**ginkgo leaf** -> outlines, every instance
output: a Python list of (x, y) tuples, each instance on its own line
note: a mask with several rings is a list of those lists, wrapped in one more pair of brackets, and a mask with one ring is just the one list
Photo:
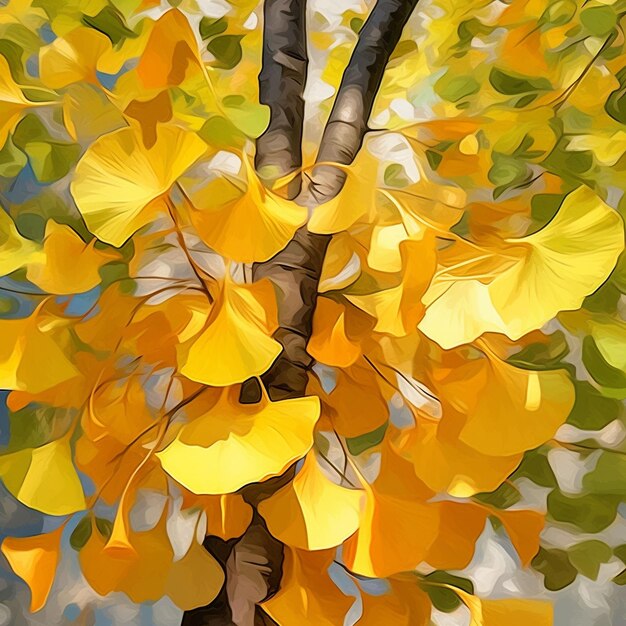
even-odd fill
[[(78, 370), (65, 353), (63, 340), (62, 329), (57, 332), (53, 329), (45, 328), (45, 318), (34, 313), (31, 317), (20, 319), (0, 319), (0, 388), (26, 391), (32, 393), (38, 393), (79, 376)], [(28, 340), (24, 341), (25, 336)]]
[(193, 418), (181, 428), (173, 441), (157, 454), (165, 471), (190, 491), (200, 494), (219, 494), (232, 493), (247, 484), (261, 481), (284, 472), (289, 465), (306, 454), (313, 442), (313, 428), (319, 416), (319, 400), (313, 396), (273, 402), (264, 397), (259, 404), (239, 404), (237, 388), (222, 390), (216, 403), (213, 396), (201, 397), (187, 409), (193, 412)]
[(217, 496), (202, 496), (198, 498), (197, 503), (207, 514), (207, 535), (217, 536), (226, 541), (233, 538), (242, 536), (250, 524), (253, 514), (252, 507), (238, 494), (224, 494)]
[(328, 298), (319, 297), (317, 301), (313, 317), (313, 331), (306, 350), (318, 361), (335, 367), (349, 367), (360, 357), (361, 351), (357, 341), (350, 337), (346, 325), (346, 306)]
[(321, 204), (314, 209), (307, 225), (309, 232), (321, 234), (331, 234), (347, 230), (354, 224), (369, 214), (375, 204), (378, 162), (367, 149), (363, 148), (357, 156), (353, 167), (348, 168), (337, 165), (336, 167), (342, 170), (346, 178), (345, 183), (340, 193), (331, 199)]
[(146, 531), (129, 533), (129, 541), (132, 549), (123, 552), (106, 550), (107, 537), (102, 535), (100, 527), (96, 523), (85, 545), (79, 552), (80, 567), (88, 582), (98, 594), (106, 595), (114, 591), (124, 591), (133, 602), (155, 601), (166, 595), (183, 610), (189, 610), (210, 603), (220, 591), (224, 580), (223, 570), (215, 558), (194, 539), (188, 552), (181, 559), (174, 561), (174, 554), (167, 533), (164, 515), (154, 528)]
[(154, 24), (136, 69), (137, 76), (143, 89), (165, 89), (169, 87), (180, 85), (188, 75), (195, 73), (203, 74), (205, 70), (199, 54), (197, 41), (193, 31), (184, 13), (174, 8), (165, 12)]
[[(479, 360), (441, 381), (438, 389), (445, 390), (444, 416), (443, 420), (448, 421), (457, 410), (467, 417), (457, 433), (459, 440), (481, 453), (493, 456), (510, 456), (533, 448), (554, 436), (557, 430), (565, 421), (574, 404), (574, 388), (565, 369), (555, 370), (535, 371), (518, 368), (493, 357)], [(480, 393), (481, 389), (489, 389), (489, 393)]]
[(567, 151), (585, 151), (589, 150), (593, 152), (596, 159), (601, 165), (614, 166), (626, 151), (626, 132), (620, 130), (611, 135), (578, 135), (571, 138), (567, 147)]
[(246, 263), (266, 261), (277, 253), (291, 240), (297, 229), (305, 223), (307, 215), (306, 208), (283, 198), (273, 191), (264, 187), (253, 167), (248, 156), (244, 153), (242, 157), (244, 180), (240, 181), (229, 176), (218, 177), (195, 193), (191, 186), (182, 181), (183, 187), (188, 190), (193, 205), (189, 208), (189, 216), (199, 235), (206, 244), (227, 258)]
[(400, 244), (409, 237), (407, 230), (404, 224), (400, 224), (382, 225), (376, 225), (372, 231), (370, 246), (367, 258), (367, 262), (369, 267), (375, 270), (385, 272), (398, 272), (402, 270), (402, 259), (400, 251)]
[(226, 386), (242, 382), (250, 377), (259, 376), (267, 370), (283, 349), (271, 336), (278, 326), (274, 290), (266, 280), (247, 285), (238, 285), (228, 278), (223, 282), (217, 301), (208, 316), (206, 326), (189, 344), (179, 351), (180, 372), (192, 380), (213, 386)]
[(341, 626), (354, 599), (346, 594), (335, 584), (328, 571), (333, 562), (335, 550), (307, 551), (285, 547), (283, 570), (280, 587), (277, 593), (263, 603), (263, 607), (278, 624), (292, 624), (297, 623), (303, 626)]
[(515, 549), (519, 556), (522, 566), (526, 567), (530, 565), (532, 559), (538, 553), (540, 545), (540, 536), (545, 524), (545, 515), (537, 511), (531, 510), (508, 510), (504, 511), (494, 511), (494, 513), (500, 520), (503, 524)]
[(400, 284), (386, 289), (382, 288), (366, 294), (346, 294), (346, 298), (353, 304), (376, 319), (375, 331), (396, 336), (401, 336), (414, 332), (424, 312), (424, 308), (421, 299), (427, 289), (435, 269), (435, 259), (432, 233), (426, 233), (422, 241), (406, 240), (399, 245), (404, 268)]
[(111, 42), (104, 34), (92, 28), (80, 27), (55, 39), (52, 43), (41, 48), (39, 52), (39, 71), (41, 80), (43, 84), (53, 89), (63, 88), (72, 83), (83, 81), (97, 83), (96, 71), (98, 59), (111, 47)]
[(33, 104), (24, 95), (21, 89), (15, 82), (12, 77), (9, 65), (5, 57), (0, 54), (0, 149), (5, 145), (9, 133), (13, 131), (25, 108)]
[(60, 558), (62, 526), (56, 530), (45, 534), (19, 538), (15, 537), (6, 537), (2, 543), (1, 550), (14, 572), (27, 583), (31, 591), (30, 612), (37, 612), (45, 605), (54, 581), (56, 571)]
[(288, 545), (309, 550), (320, 550), (337, 546), (355, 532), (359, 526), (360, 510), (363, 497), (363, 490), (346, 488), (330, 481), (323, 473), (313, 452), (309, 452), (301, 469), (290, 483), (260, 503), (258, 507), (259, 513), (263, 516), (272, 535)]
[(28, 267), (27, 278), (43, 290), (49, 293), (70, 295), (87, 291), (98, 285), (101, 281), (99, 271), (102, 266), (117, 257), (117, 253), (97, 250), (94, 246), (95, 240), (86, 245), (70, 226), (58, 224), (51, 220), (47, 222), (41, 261), (30, 263)]
[(521, 239), (507, 239), (502, 251), (487, 251), (486, 255), (501, 264), (502, 270), (490, 270), (492, 277), (487, 283), (483, 278), (466, 275), (456, 278), (451, 268), (435, 278), (424, 299), (428, 309), (419, 325), (419, 329), (446, 349), (472, 341), (485, 332), (500, 332), (514, 340), (542, 326), (560, 311), (578, 308), (585, 297), (597, 289), (611, 272), (624, 245), (624, 233), (621, 217), (586, 187), (581, 187), (568, 195), (554, 219), (540, 231)]
[[(380, 474), (372, 485), (365, 485), (366, 501), (358, 531), (344, 543), (342, 553), (345, 564), (352, 571), (363, 576), (379, 578), (415, 569), (426, 557), (438, 534), (440, 519), (439, 505), (426, 502), (431, 493), (416, 477), (410, 464), (396, 455), (388, 448), (383, 448)], [(419, 527), (419, 533), (414, 532)]]
[(159, 206), (156, 201), (167, 193), (178, 177), (207, 151), (207, 144), (194, 133), (173, 125), (158, 127), (155, 144), (148, 148), (143, 144), (141, 130), (137, 127), (124, 128), (102, 136), (90, 146), (77, 165), (71, 188), (72, 195), (91, 232), (103, 241), (119, 247), (140, 228), (150, 222)]
[(428, 487), (438, 492), (446, 492), (455, 497), (468, 497), (477, 493), (493, 491), (512, 473), (522, 460), (522, 453), (511, 456), (489, 456), (476, 451), (454, 438), (448, 437), (438, 432), (438, 424), (425, 421), (416, 427), (403, 432), (396, 445), (399, 452), (413, 462), (416, 474)]
[(85, 508), (85, 501), (81, 482), (72, 461), (72, 455), (69, 440), (65, 437), (36, 448), (29, 448), (0, 456), (0, 475), (6, 487), (14, 497), (27, 506), (50, 515), (67, 515)]
[(39, 247), (36, 243), (29, 240), (22, 236), (18, 231), (11, 217), (0, 206), (0, 275), (6, 275), (26, 265), (31, 261), (39, 256)]
[(388, 593), (375, 594), (362, 593), (361, 597), (363, 605), (362, 614), (355, 626), (378, 626), (385, 624), (396, 626), (429, 626), (432, 606), (428, 594), (421, 589), (414, 581), (404, 581), (390, 580)]
[(530, 623), (540, 626), (553, 626), (553, 606), (551, 602), (538, 600), (518, 599), (485, 600), (469, 594), (457, 588), (452, 588), (469, 609), (471, 616), (470, 626), (501, 626), (505, 619), (507, 626), (526, 626)]
[(362, 360), (337, 372), (335, 386), (330, 393), (321, 395), (325, 414), (330, 419), (334, 429), (342, 436), (350, 438), (360, 436), (373, 431), (387, 423), (390, 413), (387, 401), (391, 396), (390, 387), (384, 385), (378, 374), (370, 364)]

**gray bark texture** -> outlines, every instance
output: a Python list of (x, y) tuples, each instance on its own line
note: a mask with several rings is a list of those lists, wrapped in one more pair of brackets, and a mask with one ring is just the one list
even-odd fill
[[(379, 0), (359, 33), (359, 38), (345, 72), (321, 141), (316, 163), (310, 177), (295, 176), (287, 190), (287, 197), (311, 209), (333, 198), (340, 192), (345, 181), (345, 171), (329, 164), (350, 165), (361, 147), (373, 105), (387, 63), (418, 0)], [(267, 130), (257, 141), (256, 168), (270, 182), (300, 169), (304, 105), (303, 94), (307, 66), (306, 43), (305, 0), (265, 0), (263, 68), (259, 78), (261, 101), (270, 107), (270, 120)], [(279, 328), (275, 335), (284, 350), (261, 380), (273, 401), (305, 395), (308, 376), (313, 360), (305, 349), (311, 333), (319, 279), (330, 236), (310, 233), (305, 226), (298, 230), (287, 246), (268, 261), (253, 265), (253, 280), (268, 278), (276, 288), (279, 316)], [(256, 512), (251, 525), (241, 538), (225, 542), (213, 537), (206, 538), (205, 546), (224, 566), (226, 582), (219, 596), (209, 606), (187, 612), (183, 619), (183, 626), (268, 626), (276, 623), (258, 606), (279, 589), (284, 547), (268, 531), (261, 517)], [(254, 506), (289, 481), (295, 473), (292, 467), (285, 475), (258, 485), (249, 485), (242, 490), (243, 497)], [(260, 397), (259, 384), (255, 379), (242, 385), (241, 402), (256, 402)]]

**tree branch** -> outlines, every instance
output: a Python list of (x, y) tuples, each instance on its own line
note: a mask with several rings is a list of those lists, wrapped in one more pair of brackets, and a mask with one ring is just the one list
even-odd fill
[[(260, 175), (270, 182), (298, 169), (302, 165), (301, 146), (304, 111), (303, 93), (305, 84), (307, 67), (306, 32), (306, 0), (266, 0), (264, 6), (263, 62), (259, 77), (260, 101), (270, 107), (270, 119), (268, 128), (256, 141), (256, 168)], [(287, 197), (294, 198), (300, 190), (300, 176), (296, 176), (288, 187)]]
[[(387, 63), (418, 0), (379, 0), (360, 31), (359, 38), (345, 72), (323, 135), (316, 162), (324, 164), (314, 167), (310, 181), (295, 201), (311, 208), (335, 197), (340, 192), (345, 180), (345, 171), (326, 163), (350, 164), (360, 148), (367, 129), (367, 124)], [(284, 249), (267, 262), (254, 265), (253, 279), (269, 278), (276, 287), (280, 327), (275, 336), (283, 346), (283, 352), (262, 380), (273, 398), (297, 397), (304, 394), (308, 373), (313, 361), (305, 350), (312, 331), (312, 320), (317, 294), (317, 288), (326, 249), (330, 240), (329, 236), (310, 233), (304, 226)]]
[[(334, 162), (345, 165), (352, 163), (362, 144), (373, 105), (388, 61), (400, 38), (402, 31), (418, 0), (378, 0), (370, 15), (362, 27), (358, 40), (344, 75), (321, 141), (317, 162), (322, 163)], [(310, 190), (319, 205), (339, 194), (345, 180), (345, 171), (326, 165), (320, 165), (314, 169)]]
[[(301, 182), (298, 176), (288, 190), (289, 197), (297, 196), (295, 201), (308, 207), (313, 207), (331, 199), (341, 191), (345, 178), (343, 171), (326, 163), (351, 164), (360, 147), (367, 129), (367, 124), (386, 65), (418, 0), (379, 0), (362, 28), (356, 46), (345, 72), (329, 119), (325, 128), (316, 162), (310, 181), (298, 194)], [(304, 110), (303, 93), (306, 68), (305, 0), (266, 0), (265, 8), (263, 67), (260, 77), (261, 101), (270, 106), (271, 116), (268, 129), (257, 141), (256, 167), (269, 173), (265, 177), (273, 180), (301, 166), (301, 142)], [(313, 360), (305, 349), (311, 334), (318, 285), (329, 236), (310, 233), (303, 226), (285, 248), (267, 262), (253, 265), (253, 279), (269, 278), (274, 285), (278, 299), (279, 328), (274, 337), (284, 346), (282, 353), (262, 379), (271, 400), (304, 396)], [(281, 573), (283, 556), (282, 544), (270, 535), (261, 517), (255, 512), (252, 523), (241, 539), (220, 547), (214, 538), (209, 537), (207, 547), (224, 566), (227, 583), (211, 606), (186, 613), (183, 626), (271, 626), (275, 623), (258, 605), (276, 592)], [(285, 475), (259, 485), (250, 485), (241, 490), (244, 497), (254, 506), (293, 476), (293, 468)], [(251, 402), (259, 397), (258, 382), (253, 379), (242, 386), (241, 400)]]

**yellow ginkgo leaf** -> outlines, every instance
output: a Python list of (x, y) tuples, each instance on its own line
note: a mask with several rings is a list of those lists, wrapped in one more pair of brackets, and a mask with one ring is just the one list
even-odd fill
[(320, 297), (317, 301), (313, 318), (313, 331), (306, 350), (318, 361), (336, 367), (349, 367), (359, 358), (361, 351), (357, 341), (349, 336), (346, 326), (346, 306), (328, 298)]
[(250, 377), (259, 376), (267, 370), (283, 349), (271, 336), (278, 326), (275, 298), (273, 287), (266, 281), (260, 281), (253, 284), (238, 285), (228, 278), (223, 283), (217, 300), (207, 319), (207, 325), (198, 336), (180, 350), (179, 359), (182, 374), (193, 380), (212, 386), (226, 386), (242, 382)]
[(72, 195), (91, 232), (103, 241), (119, 247), (140, 228), (149, 222), (160, 205), (154, 201), (166, 194), (177, 178), (206, 152), (207, 144), (194, 133), (173, 125), (158, 127), (155, 143), (148, 149), (143, 143), (141, 129), (135, 126), (121, 129), (100, 137), (88, 149), (79, 162), (71, 186)]
[(410, 463), (399, 457), (383, 442), (379, 475), (372, 485), (364, 484), (366, 499), (358, 531), (343, 544), (343, 560), (350, 571), (369, 577), (387, 577), (400, 572), (413, 570), (426, 558), (437, 537), (441, 516), (439, 504), (426, 502), (433, 494), (416, 476)]
[(45, 534), (22, 538), (6, 537), (2, 543), (1, 550), (14, 572), (27, 583), (31, 591), (31, 597), (30, 612), (37, 612), (45, 605), (53, 583), (60, 556), (60, 545), (63, 526), (58, 529)]
[(545, 524), (545, 514), (532, 510), (494, 510), (493, 514), (497, 516), (503, 524), (516, 551), (520, 559), (522, 566), (526, 567), (530, 565), (532, 559), (538, 553), (540, 545), (540, 536)]
[(0, 320), (0, 388), (25, 391), (36, 394), (78, 376), (79, 373), (75, 366), (67, 357), (60, 340), (64, 339), (61, 329), (44, 329), (40, 328), (46, 321), (36, 313), (29, 318)]
[(187, 500), (191, 502), (192, 506), (200, 506), (207, 514), (207, 535), (217, 536), (226, 541), (233, 538), (242, 536), (250, 524), (253, 514), (252, 507), (238, 494), (226, 494), (211, 496), (195, 496), (195, 494), (188, 494), (194, 498), (192, 500), (188, 495)]
[(18, 231), (11, 217), (0, 206), (0, 276), (6, 275), (26, 265), (32, 260), (40, 256), (39, 246), (35, 243), (23, 237)]
[(28, 265), (27, 278), (43, 290), (49, 293), (63, 295), (81, 293), (91, 289), (100, 283), (99, 270), (103, 265), (118, 257), (116, 253), (97, 250), (94, 246), (95, 240), (87, 245), (68, 225), (61, 225), (51, 220), (47, 222), (43, 247), (43, 254), (38, 261)]
[(49, 515), (67, 515), (85, 508), (85, 500), (80, 480), (73, 464), (70, 444), (67, 436), (39, 447), (23, 449), (0, 457), (0, 477), (13, 496), (25, 505)]
[(396, 626), (427, 626), (431, 623), (430, 619), (432, 606), (428, 594), (424, 591), (413, 581), (401, 581), (392, 579), (389, 583), (390, 587), (388, 593), (374, 594), (362, 593), (363, 610), (362, 617), (356, 622), (357, 626), (380, 626), (384, 624)]
[(400, 250), (400, 243), (409, 238), (405, 224), (399, 223), (400, 224), (382, 225), (377, 225), (373, 227), (371, 238), (370, 247), (367, 258), (367, 262), (369, 267), (375, 270), (385, 272), (398, 272), (402, 270), (402, 260)]
[[(484, 275), (475, 277), (464, 275), (457, 279), (452, 271), (440, 271), (423, 299), (428, 308), (418, 328), (446, 349), (472, 341), (485, 332), (500, 332), (514, 340), (542, 326), (560, 311), (578, 308), (585, 297), (597, 289), (610, 274), (624, 245), (624, 232), (621, 217), (585, 186), (568, 195), (557, 214), (549, 224), (541, 230), (524, 238), (506, 240), (503, 250), (488, 251), (484, 255), (496, 260), (501, 257), (500, 272), (491, 268), (491, 279), (488, 283)], [(477, 260), (481, 252), (474, 251)], [(467, 258), (465, 264), (471, 263), (473, 259)]]
[(227, 258), (246, 263), (266, 261), (277, 253), (291, 240), (297, 229), (305, 223), (307, 215), (306, 208), (283, 198), (265, 187), (255, 172), (248, 156), (244, 153), (242, 157), (245, 180), (241, 181), (226, 176), (215, 179), (194, 193), (192, 187), (182, 182), (193, 204), (189, 209), (189, 216), (199, 235), (209, 246)]
[(328, 571), (334, 560), (335, 550), (311, 551), (298, 550), (286, 547), (284, 555), (284, 562), (280, 588), (276, 594), (263, 603), (263, 607), (278, 624), (298, 624), (302, 626), (342, 626), (347, 612), (355, 599), (345, 594), (334, 582)]
[(179, 85), (192, 73), (205, 74), (204, 66), (201, 60), (195, 35), (184, 13), (177, 9), (173, 8), (164, 13), (154, 24), (136, 69), (137, 76), (144, 89), (163, 89)]
[(157, 600), (167, 594), (177, 606), (186, 611), (210, 603), (220, 591), (224, 580), (223, 570), (212, 555), (199, 544), (194, 538), (188, 551), (181, 559), (174, 561), (174, 554), (167, 532), (165, 514), (154, 527), (150, 530), (130, 533), (129, 542), (131, 549), (123, 551), (107, 550), (106, 537), (102, 536), (99, 526), (95, 524), (85, 546), (80, 550), (79, 557), (82, 572), (93, 589), (102, 596), (117, 591), (125, 592), (132, 601), (138, 603)]
[(374, 208), (377, 189), (377, 176), (378, 162), (365, 147), (358, 154), (353, 165), (349, 167), (336, 165), (336, 167), (344, 171), (345, 183), (340, 193), (315, 208), (307, 225), (310, 232), (322, 234), (329, 234), (336, 233), (346, 230), (358, 221), (368, 215)]
[(13, 130), (20, 118), (24, 109), (32, 103), (26, 99), (21, 90), (12, 77), (8, 62), (4, 56), (0, 55), (0, 150), (5, 144), (8, 136)]
[(313, 444), (313, 428), (319, 416), (319, 399), (313, 396), (273, 402), (264, 397), (259, 404), (239, 404), (237, 387), (222, 390), (216, 403), (214, 394), (204, 394), (186, 408), (192, 419), (180, 429), (173, 441), (157, 454), (165, 471), (189, 490), (198, 494), (219, 494), (232, 493), (247, 484), (261, 481), (284, 472), (289, 465), (306, 454)]
[(434, 236), (430, 233), (425, 233), (422, 241), (406, 240), (399, 244), (404, 270), (398, 285), (364, 294), (346, 294), (346, 298), (357, 307), (376, 319), (375, 331), (401, 337), (415, 331), (425, 309), (420, 299), (427, 289), (435, 269)]
[(425, 420), (416, 427), (402, 431), (394, 444), (402, 455), (413, 462), (417, 476), (434, 491), (446, 492), (455, 497), (468, 497), (480, 492), (489, 492), (495, 490), (512, 473), (522, 460), (522, 454), (495, 457), (482, 454), (453, 438), (446, 437), (438, 432), (438, 424)]
[(450, 587), (470, 610), (471, 619), (470, 626), (511, 626), (526, 626), (530, 624), (538, 626), (553, 626), (553, 604), (548, 601), (521, 599), (484, 600), (455, 587)]
[(565, 369), (534, 371), (515, 367), (492, 356), (485, 359), (478, 359), (441, 380), (436, 388), (441, 396), (444, 414), (442, 422), (455, 421), (455, 414), (462, 416), (463, 425), (455, 432), (459, 440), (482, 454), (494, 456), (511, 456), (534, 448), (552, 437), (567, 418), (574, 404), (574, 388)]
[(263, 516), (272, 535), (284, 543), (299, 548), (310, 550), (318, 550), (330, 548), (340, 544), (357, 530), (359, 524), (360, 510), (363, 498), (363, 491), (359, 489), (350, 489), (331, 482), (324, 474), (319, 465), (314, 452), (309, 452), (301, 469), (290, 483), (259, 504), (259, 513)]
[(111, 43), (108, 37), (95, 29), (86, 27), (79, 27), (74, 30), (56, 39), (48, 45), (41, 48), (39, 52), (39, 58), (40, 78), (44, 85), (53, 89), (59, 89), (76, 82), (90, 82), (97, 83), (96, 68), (98, 60), (105, 52), (111, 48)]
[(611, 135), (578, 135), (571, 138), (567, 146), (567, 151), (592, 151), (599, 164), (607, 166), (614, 166), (626, 151), (626, 132), (620, 130)]

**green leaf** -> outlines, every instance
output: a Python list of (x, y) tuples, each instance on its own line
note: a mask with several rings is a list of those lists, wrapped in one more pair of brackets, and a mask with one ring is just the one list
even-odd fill
[(495, 200), (506, 191), (510, 189), (522, 185), (531, 179), (531, 172), (525, 162), (515, 157), (500, 153), (494, 152), (492, 156), (493, 165), (488, 172), (488, 178), (495, 186), (493, 194)]
[(568, 418), (568, 423), (578, 428), (585, 430), (600, 430), (618, 417), (621, 409), (621, 403), (616, 400), (602, 396), (592, 385), (586, 382), (575, 381), (576, 394), (574, 406)]
[(549, 494), (547, 502), (549, 515), (557, 521), (573, 525), (588, 533), (597, 533), (608, 527), (615, 519), (621, 498), (607, 495), (589, 494), (578, 496), (568, 496), (556, 489)]
[(31, 142), (26, 145), (25, 149), (36, 177), (40, 182), (49, 183), (64, 177), (78, 158), (81, 150), (79, 144), (63, 143)]
[(489, 81), (496, 91), (505, 95), (518, 95), (533, 92), (546, 91), (552, 89), (552, 86), (548, 80), (542, 77), (533, 78), (510, 74), (498, 68), (492, 68), (489, 78)]
[(226, 114), (235, 127), (248, 137), (256, 138), (263, 133), (269, 123), (269, 107), (257, 103), (253, 101), (249, 101), (238, 95), (231, 95), (225, 97), (222, 102)]
[(92, 533), (92, 521), (90, 515), (82, 518), (70, 536), (70, 545), (74, 550), (79, 551), (88, 541)]
[(583, 307), (589, 311), (600, 313), (612, 313), (616, 310), (621, 294), (617, 286), (609, 282), (608, 281), (595, 292), (584, 300)]
[(438, 570), (424, 577), (423, 589), (427, 592), (434, 607), (440, 611), (448, 613), (454, 611), (460, 606), (461, 602), (457, 594), (451, 589), (438, 585), (449, 585), (471, 594), (475, 593), (473, 583), (469, 580), (449, 573), (441, 570)]
[(408, 184), (409, 180), (406, 176), (404, 167), (398, 163), (393, 163), (384, 169), (384, 185), (391, 187), (403, 187)]
[(349, 25), (351, 29), (355, 34), (359, 33), (363, 25), (364, 21), (362, 18), (358, 17), (353, 17), (350, 21)]
[(603, 37), (609, 34), (615, 28), (617, 20), (617, 16), (614, 10), (609, 6), (598, 6), (588, 8), (582, 11), (580, 15), (581, 22), (593, 36)]
[(607, 450), (602, 453), (594, 469), (583, 477), (583, 487), (587, 490), (595, 494), (626, 495), (626, 455), (618, 452), (612, 452)]
[(542, 450), (539, 449), (526, 452), (520, 465), (512, 476), (513, 480), (521, 478), (526, 478), (540, 486), (554, 489), (557, 485), (557, 481), (553, 471), (547, 458)]
[(557, 549), (550, 549), (540, 548), (539, 553), (532, 559), (532, 567), (544, 576), (544, 584), (545, 588), (551, 591), (557, 591), (566, 587), (572, 583), (577, 577), (577, 571), (570, 561), (567, 552)]
[(613, 578), (613, 582), (618, 585), (622, 586), (626, 585), (626, 569), (623, 569), (618, 575)]
[(84, 14), (82, 20), (84, 24), (106, 35), (111, 41), (115, 45), (126, 38), (136, 38), (137, 34), (127, 26), (123, 16), (114, 6), (108, 5), (101, 10), (97, 15), (91, 16)]
[(216, 66), (225, 69), (232, 69), (241, 61), (242, 55), (242, 51), (241, 40), (244, 35), (220, 35), (211, 40), (207, 46), (208, 51), (216, 58)]
[(480, 502), (490, 505), (499, 509), (506, 509), (520, 501), (521, 495), (518, 489), (510, 483), (506, 482), (501, 485), (495, 490), (491, 492), (486, 492), (477, 494), (473, 497)]
[(27, 163), (27, 158), (23, 151), (22, 151), (15, 145), (11, 139), (9, 138), (0, 152), (0, 177), (11, 178), (15, 178)]
[(563, 202), (564, 198), (564, 194), (536, 194), (531, 200), (531, 217), (540, 223), (545, 224), (551, 220), (555, 215)]
[(542, 16), (542, 20), (549, 23), (554, 26), (562, 26), (572, 20), (576, 13), (577, 9), (577, 4), (572, 0), (557, 0), (548, 7)]
[(231, 120), (221, 116), (216, 115), (209, 118), (204, 124), (198, 133), (199, 136), (213, 146), (217, 148), (225, 149), (242, 148), (245, 144), (247, 140), (247, 136), (239, 129), (235, 126)]
[(569, 348), (564, 335), (561, 331), (557, 331), (548, 336), (548, 343), (535, 343), (527, 345), (519, 352), (510, 357), (506, 360), (517, 367), (534, 370), (550, 370), (562, 367), (562, 359), (569, 353)]
[(441, 162), (443, 157), (441, 153), (428, 149), (425, 152), (429, 165), (432, 170), (436, 171)]
[(618, 88), (610, 94), (605, 105), (606, 112), (614, 119), (622, 124), (626, 124), (626, 66), (618, 72), (617, 77), (620, 83)]
[(622, 544), (622, 545), (615, 547), (613, 550), (614, 555), (616, 556), (626, 564), (626, 544)]
[(435, 85), (435, 89), (439, 96), (445, 100), (452, 102), (457, 102), (478, 92), (480, 88), (479, 83), (472, 76), (466, 75), (459, 75), (449, 72), (439, 79)]
[(227, 22), (223, 17), (216, 19), (204, 16), (201, 20), (199, 26), (199, 31), (202, 39), (205, 40), (225, 32), (228, 26)]
[(602, 542), (597, 540), (589, 540), (578, 544), (568, 549), (569, 560), (581, 574), (592, 580), (596, 580), (598, 576), (601, 564), (606, 563), (611, 559), (613, 552), (609, 546)]
[(623, 391), (612, 397), (622, 398), (626, 396), (626, 374), (622, 371), (612, 366), (604, 359), (603, 355), (595, 341), (591, 336), (586, 336), (583, 341), (583, 353), (582, 351), (583, 362), (587, 370), (596, 382), (601, 386)]
[(350, 454), (356, 456), (373, 447), (381, 443), (388, 427), (388, 423), (384, 424), (371, 432), (359, 436), (345, 439)]
[(113, 529), (113, 523), (107, 519), (103, 518), (96, 517), (95, 521), (96, 523), (96, 527), (98, 531), (101, 535), (107, 539), (110, 537)]

